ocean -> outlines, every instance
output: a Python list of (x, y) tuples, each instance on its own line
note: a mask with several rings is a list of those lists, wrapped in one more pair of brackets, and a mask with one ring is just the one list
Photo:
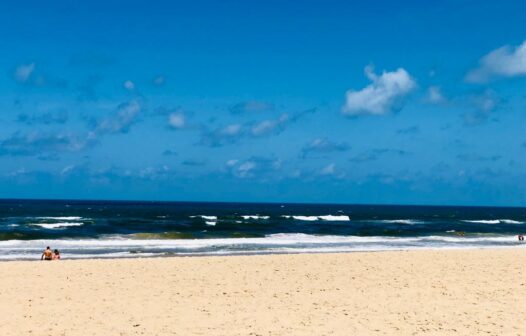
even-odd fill
[(0, 200), (0, 260), (37, 260), (46, 246), (60, 250), (63, 259), (175, 256), (335, 252), (463, 248), (489, 248), (526, 247), (525, 243), (518, 241), (517, 234), (526, 234), (526, 208), (479, 207), (302, 204), (240, 203), (160, 202), (54, 200)]

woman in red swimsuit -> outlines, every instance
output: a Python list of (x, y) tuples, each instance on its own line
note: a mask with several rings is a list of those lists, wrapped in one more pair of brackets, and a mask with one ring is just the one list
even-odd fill
[(53, 260), (60, 260), (60, 252), (56, 249), (55, 248), (53, 255)]

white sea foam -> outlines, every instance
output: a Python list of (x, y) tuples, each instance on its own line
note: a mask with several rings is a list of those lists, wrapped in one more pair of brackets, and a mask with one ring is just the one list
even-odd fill
[(296, 220), (307, 221), (315, 221), (319, 220), (332, 221), (350, 221), (350, 217), (345, 215), (330, 215), (314, 216), (294, 215), (284, 215), (281, 217), (286, 218), (292, 218)]
[(526, 247), (526, 244), (520, 244), (515, 236), (466, 236), (462, 237), (450, 236), (398, 237), (370, 236), (371, 237), (353, 236), (312, 235), (299, 233), (283, 233), (270, 235), (260, 238), (229, 238), (207, 239), (131, 239), (126, 236), (109, 236), (105, 238), (73, 240), (66, 239), (48, 240), (20, 240), (0, 241), (0, 255), (2, 259), (34, 259), (40, 256), (43, 246), (51, 246), (60, 250), (64, 258), (123, 257), (137, 257), (162, 255), (168, 253), (175, 255), (212, 255), (274, 253), (375, 251), (392, 250), (467, 248)]
[(498, 220), (461, 220), (464, 222), (469, 223), (486, 224), (498, 224), (501, 222)]
[(468, 223), (487, 224), (502, 224), (500, 223), (507, 224), (524, 224), (524, 222), (508, 219), (496, 219), (494, 220), (461, 220), (464, 222)]
[(215, 221), (205, 221), (205, 224), (210, 226), (214, 226), (218, 223)]
[(48, 229), (54, 229), (58, 228), (67, 227), (81, 226), (85, 223), (77, 222), (61, 222), (57, 223), (32, 223), (28, 225), (38, 226)]
[(500, 219), (501, 224), (502, 223), (509, 224), (525, 224), (525, 222), (519, 221), (508, 219)]
[(405, 224), (409, 225), (420, 224), (424, 222), (416, 220), (410, 219), (395, 219), (393, 220), (379, 220), (379, 222), (386, 223), (401, 224)]
[(318, 220), (318, 217), (316, 216), (307, 216), (297, 215), (293, 215), (292, 218), (296, 220), (309, 221), (314, 221)]
[(189, 217), (193, 218), (200, 217), (200, 218), (211, 221), (215, 221), (217, 220), (217, 216), (205, 215), (196, 215), (192, 216)]
[(350, 217), (346, 215), (326, 215), (324, 216), (318, 216), (319, 219), (329, 221), (350, 221)]
[(69, 221), (67, 220), (73, 221), (82, 220), (88, 218), (85, 218), (77, 216), (64, 216), (60, 217), (37, 217), (38, 219), (51, 220), (64, 220)]
[(241, 217), (246, 220), (252, 219), (256, 220), (259, 219), (263, 219), (265, 220), (270, 218), (270, 216), (253, 215), (242, 215)]

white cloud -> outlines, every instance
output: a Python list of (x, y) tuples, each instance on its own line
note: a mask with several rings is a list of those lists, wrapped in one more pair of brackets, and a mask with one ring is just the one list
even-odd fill
[(433, 104), (439, 104), (444, 103), (446, 99), (443, 95), (441, 90), (440, 87), (434, 86), (432, 86), (428, 88), (427, 95), (427, 101)]
[(141, 111), (141, 105), (136, 101), (131, 101), (131, 102), (122, 104), (118, 106), (118, 111), (116, 115), (112, 117), (104, 119), (99, 122), (95, 131), (97, 133), (126, 133), (129, 129), (131, 125), (135, 122)]
[(400, 107), (401, 99), (416, 87), (416, 83), (406, 70), (402, 68), (397, 69), (396, 71), (388, 72), (385, 71), (379, 76), (374, 73), (374, 69), (370, 66), (365, 67), (365, 75), (373, 82), (361, 90), (357, 91), (351, 90), (347, 91), (346, 96), (346, 102), (341, 111), (347, 115), (358, 115), (363, 114), (382, 115)]
[(169, 116), (169, 124), (172, 128), (179, 129), (184, 127), (186, 123), (185, 116), (181, 113), (171, 113)]
[(164, 76), (162, 75), (160, 75), (156, 77), (153, 80), (153, 84), (157, 86), (161, 86), (165, 84), (166, 80)]
[(260, 157), (252, 157), (244, 160), (232, 159), (228, 160), (225, 165), (225, 171), (234, 176), (240, 178), (254, 178), (258, 177), (263, 178), (271, 176), (274, 173), (281, 169), (283, 163), (280, 159)]
[(61, 170), (60, 175), (66, 175), (72, 172), (76, 167), (75, 165), (69, 165), (65, 167)]
[(135, 85), (131, 80), (127, 80), (123, 83), (123, 87), (127, 90), (131, 91), (135, 89)]
[(14, 76), (17, 81), (21, 82), (25, 82), (29, 79), (35, 68), (35, 63), (31, 63), (29, 64), (21, 65), (16, 68)]
[(242, 126), (241, 124), (231, 124), (229, 125), (228, 125), (221, 130), (221, 133), (228, 136), (234, 136), (240, 133)]
[(274, 120), (265, 120), (253, 126), (251, 130), (252, 135), (259, 136), (266, 135), (275, 131), (280, 131), (289, 120), (289, 116), (286, 114), (282, 114), (278, 119)]
[(248, 162), (245, 162), (238, 167), (237, 170), (239, 177), (243, 177), (242, 178), (251, 176), (251, 173), (257, 166), (256, 162), (250, 161), (246, 161)]
[(239, 161), (240, 160), (235, 159), (231, 159), (227, 161), (226, 164), (229, 167), (235, 166)]
[(303, 157), (306, 157), (310, 153), (316, 152), (320, 153), (341, 152), (346, 151), (351, 148), (346, 142), (339, 143), (333, 142), (325, 138), (316, 138), (302, 148)]
[(332, 163), (324, 167), (320, 172), (321, 175), (333, 175), (335, 172), (335, 165), (336, 164)]
[(483, 57), (479, 62), (479, 67), (469, 72), (466, 77), (466, 81), (474, 83), (483, 83), (498, 77), (507, 77), (526, 76), (526, 40), (520, 45), (515, 47), (507, 45), (492, 51)]

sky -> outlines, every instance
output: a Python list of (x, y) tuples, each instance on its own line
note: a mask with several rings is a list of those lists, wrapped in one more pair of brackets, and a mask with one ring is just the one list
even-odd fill
[(526, 206), (526, 3), (522, 1), (269, 1), (259, 2), (226, 0), (220, 1), (7, 1), (0, 2), (0, 198), (29, 198), (342, 203)]

